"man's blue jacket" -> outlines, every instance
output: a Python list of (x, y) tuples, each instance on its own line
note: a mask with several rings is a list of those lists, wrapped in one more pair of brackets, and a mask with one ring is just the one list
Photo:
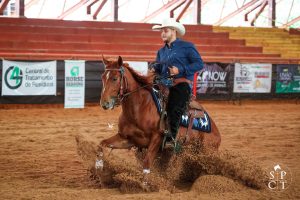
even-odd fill
[(171, 43), (170, 48), (166, 43), (157, 53), (156, 63), (157, 63), (154, 67), (155, 71), (162, 77), (166, 77), (170, 76), (169, 67), (176, 66), (179, 70), (179, 74), (173, 78), (186, 78), (192, 81), (194, 76), (195, 72), (200, 71), (203, 67), (203, 62), (200, 55), (193, 44), (182, 40), (177, 38), (174, 42)]

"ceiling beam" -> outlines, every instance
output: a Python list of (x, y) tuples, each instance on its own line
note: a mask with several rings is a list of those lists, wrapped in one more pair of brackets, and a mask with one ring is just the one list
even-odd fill
[(194, 0), (189, 0), (179, 15), (176, 20), (177, 21), (179, 21), (182, 17), (186, 11), (189, 7), (190, 5), (193, 1)]
[(268, 5), (268, 1), (266, 0), (261, 4), (261, 7), (257, 13), (255, 15), (250, 24), (252, 25), (250, 26), (254, 26), (255, 23), (257, 19), (261, 14), (264, 10), (267, 5)]
[(87, 14), (91, 14), (91, 8), (94, 4), (98, 2), (100, 0), (95, 0), (87, 6)]
[(299, 21), (300, 21), (300, 16), (299, 16), (295, 18), (289, 22), (280, 27), (281, 28), (287, 28), (292, 25)]
[(253, 5), (259, 1), (261, 0), (252, 0), (235, 11), (231, 13), (225, 17), (219, 20), (219, 21), (213, 24), (216, 26), (218, 26), (222, 24), (231, 18), (242, 12), (246, 9)]
[(146, 22), (155, 17), (163, 12), (167, 9), (174, 5), (175, 4), (182, 1), (183, 0), (173, 0), (171, 1), (170, 1), (166, 4), (161, 7), (149, 15), (147, 16), (142, 20), (140, 21), (145, 22)]
[(98, 18), (97, 17), (99, 13), (102, 9), (106, 3), (107, 1), (108, 0), (103, 0), (95, 12), (94, 11), (93, 18), (94, 20)]
[(0, 4), (0, 15), (3, 15), (3, 13), (6, 7), (7, 7), (7, 3), (8, 4), (10, 0), (2, 0), (2, 2)]

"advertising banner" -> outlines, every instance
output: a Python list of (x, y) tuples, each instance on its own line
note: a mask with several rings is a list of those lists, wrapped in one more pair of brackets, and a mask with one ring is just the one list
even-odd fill
[(126, 61), (126, 63), (128, 63), (130, 67), (134, 69), (136, 71), (143, 75), (147, 75), (148, 68), (148, 64), (147, 62), (135, 61)]
[(276, 89), (276, 93), (300, 93), (300, 65), (277, 65), (277, 72)]
[(56, 95), (56, 61), (42, 62), (22, 62), (3, 60), (2, 81), (2, 96), (10, 96), (33, 95)]
[(233, 67), (231, 64), (216, 63), (205, 63), (203, 68), (199, 74), (197, 78), (197, 93), (200, 94), (228, 94), (229, 92), (229, 82), (230, 68)]
[(237, 93), (270, 93), (271, 91), (272, 68), (272, 64), (246, 64), (236, 63), (235, 65), (234, 78), (234, 92)]
[(67, 108), (84, 108), (85, 86), (85, 61), (80, 61), (66, 60), (65, 63), (65, 98), (64, 107)]

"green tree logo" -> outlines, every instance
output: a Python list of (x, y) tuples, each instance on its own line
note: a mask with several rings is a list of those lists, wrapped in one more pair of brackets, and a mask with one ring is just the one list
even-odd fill
[(70, 71), (70, 73), (72, 77), (79, 76), (79, 67), (77, 66), (76, 66), (72, 67), (72, 69)]
[(15, 66), (11, 66), (6, 70), (4, 80), (5, 78), (5, 84), (6, 84), (8, 88), (12, 89), (16, 89), (20, 87), (22, 83), (23, 77), (23, 73), (21, 69), (19, 67)]

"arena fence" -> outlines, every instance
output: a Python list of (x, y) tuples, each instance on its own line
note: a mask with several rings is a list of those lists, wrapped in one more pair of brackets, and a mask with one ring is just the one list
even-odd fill
[[(205, 63), (204, 69), (199, 74), (197, 78), (197, 86), (196, 90), (198, 99), (228, 100), (253, 99), (300, 99), (300, 65), (277, 65), (267, 64), (223, 63)], [(39, 104), (64, 103), (65, 93), (65, 61), (59, 59), (56, 63), (56, 90), (54, 95), (11, 95), (3, 94), (3, 84), (5, 84), (5, 75), (8, 76), (3, 67), (4, 61), (0, 62), (0, 82), (1, 86), (0, 91), (1, 95), (0, 100), (0, 104)], [(85, 61), (85, 84), (84, 101), (87, 103), (99, 102), (102, 86), (101, 76), (104, 71), (104, 64), (100, 61)]]

